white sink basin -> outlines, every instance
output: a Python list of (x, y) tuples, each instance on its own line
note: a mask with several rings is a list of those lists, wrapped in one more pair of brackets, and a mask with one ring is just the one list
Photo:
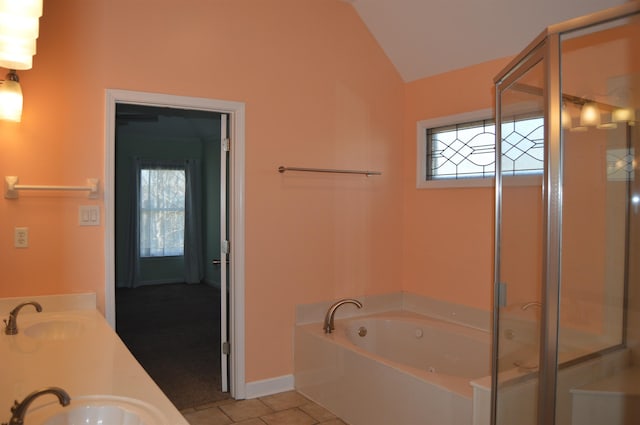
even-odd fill
[(28, 412), (25, 418), (25, 423), (47, 425), (162, 425), (167, 424), (164, 416), (157, 408), (142, 401), (125, 397), (109, 396), (83, 396), (72, 399), (71, 403), (65, 407), (60, 406), (57, 402), (49, 403)]
[(85, 406), (72, 409), (67, 412), (63, 412), (56, 415), (44, 423), (44, 425), (78, 425), (82, 424), (91, 425), (114, 424), (141, 425), (153, 425), (144, 420), (136, 413), (128, 411), (116, 406)]
[(56, 319), (49, 321), (36, 323), (25, 327), (23, 331), (25, 335), (36, 339), (47, 340), (64, 340), (81, 336), (84, 331), (84, 325), (81, 321), (70, 319)]
[(61, 341), (82, 336), (90, 326), (91, 322), (87, 316), (80, 313), (67, 313), (55, 312), (53, 313), (37, 313), (24, 315), (18, 318), (18, 323), (19, 333), (34, 339), (53, 341)]

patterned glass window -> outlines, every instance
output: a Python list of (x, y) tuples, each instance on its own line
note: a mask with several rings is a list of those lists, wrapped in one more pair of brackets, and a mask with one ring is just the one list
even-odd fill
[[(492, 178), (495, 174), (495, 124), (492, 119), (432, 128), (427, 129), (427, 180), (477, 178)], [(530, 174), (541, 174), (543, 165), (543, 148), (544, 132), (543, 119), (539, 117), (514, 120), (502, 123), (502, 137), (503, 171), (507, 174), (517, 175)]]

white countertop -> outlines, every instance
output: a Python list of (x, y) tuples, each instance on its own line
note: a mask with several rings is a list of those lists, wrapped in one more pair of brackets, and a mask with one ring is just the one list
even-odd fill
[[(18, 335), (5, 335), (3, 326), (0, 335), (0, 373), (2, 383), (0, 387), (0, 422), (8, 421), (11, 416), (10, 409), (15, 399), (20, 402), (31, 392), (50, 386), (60, 387), (69, 393), (72, 399), (95, 395), (124, 397), (141, 401), (158, 409), (167, 425), (189, 425), (185, 419), (136, 360), (101, 314), (95, 309), (48, 311), (46, 298), (32, 297), (28, 299), (40, 302), (44, 311), (37, 314), (32, 306), (25, 306), (18, 315)], [(27, 411), (26, 424), (37, 425), (41, 423), (37, 413), (38, 407), (47, 404), (58, 403), (54, 396), (48, 394), (35, 399), (29, 410), (37, 411), (31, 417)], [(8, 317), (8, 310), (0, 308), (3, 320)], [(61, 325), (47, 328), (40, 325), (47, 323)], [(62, 326), (64, 335), (53, 332)], [(7, 305), (5, 298), (0, 306)]]

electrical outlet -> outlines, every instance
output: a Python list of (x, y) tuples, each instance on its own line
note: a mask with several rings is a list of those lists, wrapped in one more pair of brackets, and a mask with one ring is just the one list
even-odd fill
[(14, 232), (14, 246), (17, 248), (27, 248), (29, 245), (29, 234), (28, 227), (15, 227)]

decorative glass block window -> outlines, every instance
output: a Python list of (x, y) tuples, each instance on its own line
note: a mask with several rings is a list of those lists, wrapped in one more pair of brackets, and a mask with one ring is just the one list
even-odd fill
[(607, 168), (607, 177), (609, 181), (633, 181), (634, 177), (636, 165), (634, 149), (632, 148), (626, 148), (624, 149), (608, 149), (606, 154)]
[(141, 168), (140, 173), (139, 201), (140, 251), (141, 257), (152, 257), (179, 256), (184, 254), (185, 202), (186, 181), (184, 168), (180, 169), (156, 168)]
[[(491, 120), (481, 120), (426, 129), (426, 180), (438, 180), (480, 178), (493, 178), (495, 174), (495, 122)], [(502, 162), (505, 173), (515, 175), (540, 174), (543, 168), (544, 142), (544, 131), (543, 118), (539, 117), (515, 119), (509, 122), (503, 122), (502, 133), (503, 142), (502, 147), (503, 158)]]
[(503, 121), (501, 134), (502, 138), (502, 167), (503, 175), (521, 175), (542, 174), (544, 163), (544, 121), (542, 117), (535, 117), (533, 118), (515, 119), (511, 121)]

